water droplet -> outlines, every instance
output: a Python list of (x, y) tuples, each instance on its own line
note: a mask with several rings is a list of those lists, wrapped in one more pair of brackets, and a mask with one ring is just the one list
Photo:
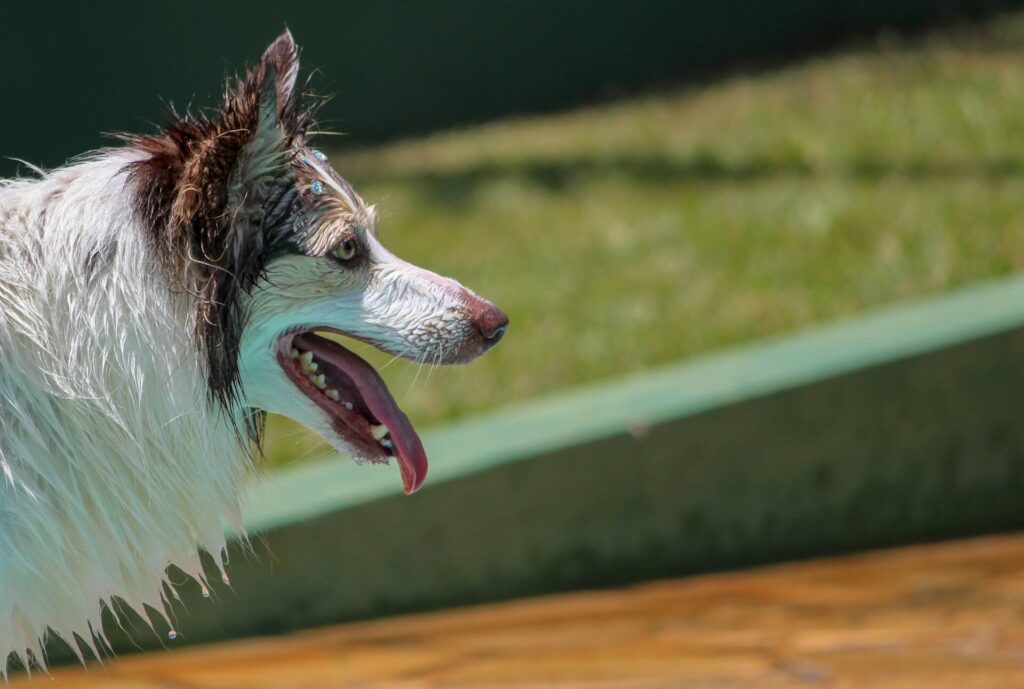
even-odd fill
[(177, 633), (175, 630), (171, 629), (168, 633), (168, 638), (173, 641), (177, 638)]
[(311, 184), (311, 189), (314, 194), (318, 194), (322, 193), (323, 189), (322, 183), (318, 180), (314, 180)]
[(230, 585), (230, 578), (225, 574), (223, 575), (222, 576), (222, 582), (226, 585)]
[(208, 598), (210, 597), (210, 593), (209, 589), (205, 586), (202, 586), (201, 593), (203, 597), (204, 598)]
[(319, 150), (313, 150), (313, 156), (318, 160), (323, 161), (327, 161), (327, 156)]

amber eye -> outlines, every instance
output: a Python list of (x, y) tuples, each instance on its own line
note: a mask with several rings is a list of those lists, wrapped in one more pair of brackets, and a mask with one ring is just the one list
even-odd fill
[(331, 254), (337, 259), (343, 261), (349, 261), (356, 255), (358, 246), (354, 238), (348, 237), (340, 242), (332, 249)]

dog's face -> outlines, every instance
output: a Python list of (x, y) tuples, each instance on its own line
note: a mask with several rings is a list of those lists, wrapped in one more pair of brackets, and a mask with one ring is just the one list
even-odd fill
[(429, 272), (393, 256), (376, 237), (376, 214), (330, 166), (321, 152), (303, 148), (293, 154), (297, 191), (293, 219), (299, 249), (272, 260), (250, 294), (248, 322), (243, 332), (241, 354), (242, 387), (249, 402), (262, 409), (286, 415), (320, 434), (340, 450), (348, 450), (359, 459), (379, 462), (397, 456), (408, 493), (421, 486), (426, 473), (426, 457), (416, 433), (372, 367), (343, 346), (316, 334), (328, 332), (360, 339), (394, 355), (432, 363), (467, 363), (499, 342), (507, 326), (507, 319), (499, 310), (453, 280)]
[(135, 165), (138, 207), (154, 233), (158, 250), (194, 299), (195, 330), (207, 363), (211, 394), (230, 408), (246, 407), (284, 414), (318, 433), (337, 448), (374, 463), (397, 457), (407, 493), (417, 490), (425, 478), (427, 461), (420, 439), (372, 366), (322, 333), (334, 333), (362, 340), (394, 355), (432, 363), (467, 363), (500, 341), (508, 324), (505, 314), (458, 283), (412, 265), (390, 254), (376, 238), (376, 213), (305, 139), (311, 116), (300, 109), (294, 88), (298, 67), (297, 49), (287, 32), (268, 48), (260, 64), (228, 91), (221, 114), (214, 120), (178, 120), (160, 137), (132, 137), (129, 142), (151, 155)]

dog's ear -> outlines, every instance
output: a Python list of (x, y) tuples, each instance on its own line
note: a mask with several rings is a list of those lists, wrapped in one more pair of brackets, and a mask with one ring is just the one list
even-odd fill
[[(220, 171), (227, 195), (225, 212), (243, 222), (248, 218), (259, 219), (265, 214), (264, 207), (280, 186), (293, 184), (288, 157), (302, 135), (297, 126), (295, 85), (298, 72), (298, 48), (287, 30), (264, 51), (261, 62), (249, 70), (226, 95), (224, 105), (218, 121), (217, 134), (205, 164), (211, 172)], [(215, 160), (217, 154), (226, 157), (223, 161)]]
[(267, 47), (259, 63), (249, 69), (244, 77), (228, 85), (220, 115), (222, 134), (229, 132), (231, 127), (236, 125), (250, 132), (279, 125), (288, 145), (296, 145), (295, 139), (303, 134), (305, 114), (299, 111), (296, 86), (299, 69), (299, 50), (287, 28), (278, 38)]
[(260, 62), (268, 68), (273, 67), (275, 73), (273, 81), (275, 88), (277, 102), (280, 116), (294, 109), (297, 96), (295, 88), (299, 71), (299, 51), (289, 30), (285, 29), (279, 37), (267, 47)]
[[(227, 259), (233, 264), (247, 263), (245, 255), (260, 251), (268, 203), (294, 183), (290, 161), (295, 131), (294, 85), (298, 53), (287, 31), (268, 48), (261, 61), (227, 88), (222, 108), (215, 120), (196, 123), (181, 122), (178, 129), (186, 129), (188, 137), (181, 147), (183, 158), (175, 198), (169, 211), (173, 229), (189, 232), (193, 250), (207, 263), (217, 256), (217, 264)], [(235, 273), (236, 265), (224, 265), (225, 270)]]
[(218, 122), (219, 135), (232, 138), (235, 132), (247, 134), (250, 143), (274, 127), (279, 127), (285, 143), (289, 148), (299, 144), (309, 119), (308, 112), (300, 112), (296, 87), (299, 68), (299, 50), (287, 28), (265, 51), (259, 63), (249, 69), (244, 77), (228, 84)]
[(260, 61), (239, 78), (228, 82), (221, 107), (214, 118), (176, 117), (158, 136), (122, 136), (129, 145), (149, 155), (131, 166), (138, 181), (140, 209), (159, 238), (169, 242), (167, 256), (182, 256), (180, 240), (196, 240), (199, 227), (211, 232), (210, 224), (234, 217), (240, 202), (253, 207), (267, 198), (260, 189), (274, 177), (290, 174), (288, 155), (297, 146), (302, 145), (306, 129), (312, 120), (312, 110), (300, 108), (296, 85), (299, 66), (298, 48), (287, 29), (265, 51)]

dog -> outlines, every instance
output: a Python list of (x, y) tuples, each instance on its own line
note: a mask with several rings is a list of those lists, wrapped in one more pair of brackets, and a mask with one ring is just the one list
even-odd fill
[(44, 667), (47, 635), (62, 637), (82, 659), (87, 651), (99, 656), (106, 646), (101, 619), (104, 610), (154, 610), (165, 616), (176, 591), (166, 571), (172, 564), (207, 586), (200, 553), (212, 553), (222, 569), (226, 530), (242, 533), (239, 498), (257, 463), (265, 413), (289, 416), (358, 460), (397, 461), (406, 494), (421, 488), (428, 461), (417, 433), (373, 367), (327, 334), (345, 335), (409, 360), (465, 364), (497, 344), (508, 327), (506, 314), (459, 283), (407, 263), (385, 249), (376, 236), (376, 213), (311, 145), (316, 106), (298, 91), (299, 50), (286, 30), (243, 75), (228, 82), (219, 112), (206, 116), (179, 116), (155, 135), (121, 135), (121, 145), (89, 154), (62, 168), (0, 183), (0, 656)]

